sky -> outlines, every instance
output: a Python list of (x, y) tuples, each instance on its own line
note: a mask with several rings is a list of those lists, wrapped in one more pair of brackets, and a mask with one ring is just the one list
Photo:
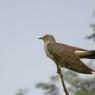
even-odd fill
[(45, 56), (45, 53), (43, 47), (43, 43), (41, 40), (37, 39), (45, 34), (50, 34), (54, 35), (54, 36), (58, 42), (76, 46), (87, 49), (95, 49), (95, 43), (93, 43), (93, 41), (86, 40), (86, 36), (92, 33), (92, 29), (89, 26), (95, 19), (92, 15), (93, 12), (95, 8), (95, 0), (0, 0), (0, 90), (0, 95), (15, 95), (16, 90), (20, 88), (27, 88), (27, 87), (31, 90), (32, 94), (33, 95), (41, 95), (41, 90), (40, 92), (35, 89), (35, 84), (41, 81), (45, 82), (48, 81), (49, 77), (52, 75), (56, 74), (56, 68), (54, 63), (50, 59)]

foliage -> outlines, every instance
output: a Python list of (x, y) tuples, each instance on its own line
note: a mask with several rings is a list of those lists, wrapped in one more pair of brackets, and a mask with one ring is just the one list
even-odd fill
[(89, 39), (93, 39), (94, 42), (95, 40), (95, 24), (91, 24), (90, 26), (93, 30), (93, 33), (90, 35), (86, 37)]
[[(77, 73), (70, 71), (64, 73), (64, 77), (66, 81), (66, 82), (69, 86), (68, 87), (69, 91), (73, 94), (71, 95), (95, 95), (95, 78), (85, 79), (80, 78)], [(36, 88), (41, 88), (46, 92), (43, 94), (48, 95), (61, 95), (59, 94), (60, 92), (59, 88), (61, 87), (58, 87), (59, 80), (58, 79), (56, 75), (55, 78), (56, 82), (50, 82), (44, 83), (42, 82), (37, 84), (38, 87)], [(51, 78), (50, 81), (53, 81)]]
[(29, 92), (28, 88), (23, 88), (25, 89), (17, 89), (16, 94), (14, 95), (25, 95)]
[(36, 83), (36, 88), (41, 88), (45, 91), (44, 94), (47, 95), (59, 95), (59, 88), (58, 88), (56, 83), (58, 79), (56, 76), (52, 76), (50, 79), (50, 81), (45, 83), (41, 82), (40, 81), (37, 85)]

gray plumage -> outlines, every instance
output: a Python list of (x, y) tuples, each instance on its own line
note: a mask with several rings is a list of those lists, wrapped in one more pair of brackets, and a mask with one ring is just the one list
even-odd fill
[(91, 73), (95, 71), (93, 70), (89, 67), (84, 64), (80, 59), (82, 58), (95, 59), (95, 51), (91, 50), (87, 50), (76, 47), (71, 46), (59, 43), (56, 43), (56, 42), (53, 36), (51, 35), (46, 35), (41, 38), (39, 39), (43, 39), (44, 42), (44, 46), (45, 50), (47, 56), (51, 59), (58, 65), (61, 67), (63, 67), (76, 72), (87, 74), (93, 74)]

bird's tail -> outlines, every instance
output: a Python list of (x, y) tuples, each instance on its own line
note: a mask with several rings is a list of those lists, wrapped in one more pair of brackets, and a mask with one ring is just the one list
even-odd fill
[(79, 56), (81, 58), (94, 59), (95, 59), (95, 50), (76, 50), (75, 53), (75, 55)]
[(85, 54), (85, 58), (90, 59), (95, 59), (95, 50), (91, 50), (87, 52), (90, 54), (86, 55)]

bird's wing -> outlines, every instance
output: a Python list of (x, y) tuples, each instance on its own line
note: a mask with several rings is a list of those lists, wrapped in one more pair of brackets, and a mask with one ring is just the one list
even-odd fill
[(95, 59), (95, 50), (88, 50), (76, 47), (69, 46), (67, 45), (69, 48), (73, 48), (74, 50), (74, 55), (79, 57), (80, 58)]
[(54, 58), (55, 62), (56, 62), (62, 66), (67, 68), (68, 69), (75, 71), (80, 73), (91, 74), (93, 70), (87, 66), (82, 62), (81, 63), (80, 59), (75, 56), (74, 56), (73, 52), (74, 53), (75, 48), (72, 48), (68, 46), (62, 44), (56, 43), (52, 43), (48, 44), (47, 48), (49, 52), (49, 53), (53, 55), (55, 59)]
[(95, 59), (95, 50), (88, 50), (76, 47), (71, 46), (64, 44), (57, 43), (57, 45), (61, 46), (59, 47), (64, 47), (66, 49), (63, 49), (69, 52), (70, 53), (71, 51), (74, 55), (75, 56), (76, 56), (81, 59), (81, 58), (94, 59)]
[[(65, 44), (55, 43), (52, 43), (48, 44), (48, 50), (52, 52), (53, 54), (53, 50), (55, 53), (55, 50), (57, 54), (58, 53), (60, 55), (65, 55), (65, 53), (68, 54), (73, 55), (80, 58), (80, 54), (82, 57), (82, 55), (86, 55), (88, 53), (86, 53), (87, 51), (87, 50), (76, 47), (70, 46)], [(86, 54), (84, 54), (85, 52)]]

